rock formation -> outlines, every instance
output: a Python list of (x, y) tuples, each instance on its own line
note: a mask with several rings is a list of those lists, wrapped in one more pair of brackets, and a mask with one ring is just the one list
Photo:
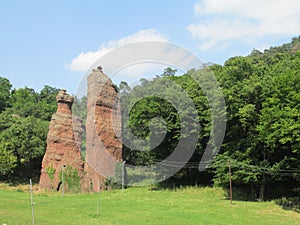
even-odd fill
[[(58, 106), (57, 112), (53, 115), (49, 126), (49, 130), (47, 138), (47, 148), (42, 163), (41, 175), (39, 185), (40, 183), (40, 188), (49, 189), (58, 187), (60, 182), (60, 174), (64, 165), (69, 166), (78, 171), (78, 175), (82, 178), (83, 174), (84, 165), (78, 143), (75, 141), (73, 128), (71, 108), (74, 100), (65, 90), (61, 90), (57, 95), (56, 99)], [(53, 173), (53, 177), (51, 180), (51, 169)], [(77, 123), (76, 127), (77, 126), (81, 127)]]
[(86, 151), (85, 174), (85, 185), (89, 185), (89, 189), (97, 190), (98, 186), (98, 181), (103, 185), (105, 178), (113, 176), (115, 171), (116, 163), (122, 161), (121, 123), (121, 110), (120, 99), (118, 98), (117, 91), (111, 80), (102, 72), (102, 68), (98, 66), (98, 69), (94, 69), (92, 73), (88, 77), (88, 94), (86, 130)]
[(79, 118), (74, 116), (72, 121), (72, 112), (71, 110), (74, 99), (64, 90), (59, 92), (56, 99), (58, 106), (57, 112), (52, 117), (47, 138), (47, 148), (43, 160), (40, 181), (40, 188), (46, 189), (50, 189), (59, 187), (60, 181), (60, 175), (64, 165), (69, 168), (76, 169), (81, 180), (80, 184), (82, 189), (88, 191), (98, 191), (98, 184), (104, 186), (105, 179), (115, 175), (116, 164), (122, 160), (121, 123), (121, 107), (116, 88), (110, 79), (102, 72), (102, 68), (98, 66), (88, 77), (88, 89), (86, 131), (86, 159), (84, 164), (80, 151), (82, 130), (82, 124)]

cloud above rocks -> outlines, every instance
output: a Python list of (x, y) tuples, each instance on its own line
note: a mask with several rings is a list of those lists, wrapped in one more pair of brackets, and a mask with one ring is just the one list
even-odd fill
[(237, 40), (248, 43), (252, 43), (264, 38), (272, 36), (285, 37), (299, 35), (300, 31), (300, 0), (245, 0), (202, 0), (202, 1), (194, 5), (194, 12), (196, 19), (196, 23), (190, 24), (187, 28), (194, 38), (200, 40), (202, 44), (200, 46), (202, 50), (208, 50), (215, 47), (222, 48), (232, 41)]
[(108, 53), (112, 50), (121, 46), (123, 46), (132, 43), (144, 41), (157, 41), (166, 42), (168, 41), (166, 37), (154, 29), (146, 29), (125, 37), (123, 37), (118, 40), (111, 41), (105, 44), (102, 44), (98, 50), (92, 51), (82, 52), (78, 55), (72, 59), (70, 63), (66, 65), (66, 69), (67, 68), (72, 71), (76, 71), (85, 72), (101, 57)]

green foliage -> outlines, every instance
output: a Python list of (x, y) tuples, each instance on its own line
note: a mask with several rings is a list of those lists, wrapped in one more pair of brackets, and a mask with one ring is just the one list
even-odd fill
[(73, 119), (73, 123), (75, 119), (79, 119), (80, 123), (82, 123), (82, 127), (81, 140), (75, 140), (77, 141), (81, 141), (81, 145), (80, 147), (83, 158), (85, 158), (86, 148), (86, 129), (87, 111), (87, 96), (82, 96), (81, 98), (77, 98), (75, 95), (74, 99), (74, 103), (72, 109)]
[(38, 96), (38, 102), (36, 107), (38, 108), (39, 113), (37, 113), (37, 118), (48, 121), (50, 121), (50, 120), (52, 116), (56, 111), (57, 110), (56, 97), (60, 89), (45, 85), (43, 89), (40, 92)]
[[(73, 166), (68, 165), (63, 169), (63, 173), (64, 181), (66, 185), (66, 189), (69, 191), (73, 191), (77, 192), (80, 191), (80, 177), (76, 168), (71, 167)], [(59, 178), (62, 182), (62, 169), (59, 174)]]
[(11, 114), (15, 114), (24, 117), (32, 116), (39, 119), (49, 121), (55, 112), (57, 108), (56, 103), (56, 96), (59, 90), (60, 89), (49, 87), (51, 86), (45, 86), (40, 93), (35, 92), (35, 90), (27, 87), (23, 88), (15, 89), (12, 92), (10, 101), (11, 107), (7, 110)]
[(164, 71), (162, 75), (162, 77), (168, 77), (175, 76), (175, 75), (177, 71), (176, 69), (173, 69), (169, 67), (168, 66), (165, 70), (164, 68)]
[[(215, 184), (223, 187), (228, 188), (228, 160), (232, 161), (232, 177), (235, 187), (241, 191), (251, 193), (251, 199), (261, 199), (276, 198), (283, 195), (296, 196), (295, 187), (300, 186), (300, 113), (300, 37), (293, 39), (291, 43), (260, 52), (254, 49), (249, 56), (229, 58), (223, 65), (210, 65), (210, 69), (216, 76), (222, 88), (227, 108), (227, 128), (222, 148), (210, 169)], [(170, 180), (181, 183), (188, 179), (193, 183), (200, 177), (194, 170), (195, 162), (199, 162), (208, 140), (211, 128), (211, 111), (205, 94), (191, 77), (201, 71), (192, 70), (181, 76), (175, 76), (176, 71), (168, 67), (163, 74), (150, 81), (142, 79), (139, 85), (123, 92), (122, 103), (124, 113), (130, 115), (128, 121), (124, 121), (123, 132), (125, 139), (133, 140), (132, 134), (139, 138), (126, 147), (126, 161), (135, 165), (148, 165), (166, 158), (171, 154), (181, 137), (180, 131), (186, 125), (179, 122), (180, 115), (173, 103), (165, 99), (176, 99), (180, 107), (184, 108), (183, 114), (188, 116), (192, 109), (183, 107), (187, 102), (178, 95), (180, 86), (193, 101), (197, 110), (197, 119), (191, 123), (200, 123), (201, 128), (198, 138), (198, 143), (190, 164), (173, 176)], [(153, 138), (158, 138), (162, 136), (166, 137), (154, 148), (149, 144)], [(189, 123), (190, 134), (196, 131)], [(160, 116), (164, 123), (152, 119)], [(202, 78), (201, 83), (205, 85), (211, 85)], [(155, 94), (161, 92), (163, 86), (163, 94), (158, 98)], [(125, 90), (125, 82), (120, 90)], [(218, 112), (221, 118), (223, 112)]]
[(15, 114), (22, 117), (33, 116), (37, 116), (37, 109), (36, 105), (38, 101), (38, 94), (32, 88), (24, 87), (26, 88), (15, 89), (12, 91), (12, 95), (10, 101), (12, 106), (9, 110), (10, 114)]
[(74, 103), (72, 109), (72, 113), (81, 119), (84, 124), (85, 125), (87, 114), (87, 96), (82, 96), (84, 97), (79, 98), (75, 96), (74, 99)]
[[(221, 154), (216, 159), (213, 166), (215, 178), (214, 183), (228, 188), (228, 169), (227, 160), (231, 159), (233, 163), (233, 181), (236, 186), (253, 193), (252, 197), (261, 199), (278, 197), (284, 194), (297, 195), (293, 190), (295, 186), (299, 186), (300, 156), (300, 126), (299, 113), (300, 73), (299, 68), (300, 56), (297, 50), (299, 46), (299, 37), (288, 44), (268, 50), (263, 53), (253, 52), (248, 57), (237, 57), (227, 60), (223, 66), (215, 66), (211, 67), (220, 81), (227, 104), (228, 119), (227, 130)], [(291, 184), (289, 186), (283, 185), (287, 183)]]
[(55, 177), (55, 174), (56, 170), (52, 167), (54, 166), (52, 165), (50, 166), (45, 169), (48, 176), (51, 182), (51, 187), (53, 182), (53, 181)]
[[(199, 124), (207, 129), (200, 131), (199, 140), (201, 144), (197, 146), (197, 152), (195, 157), (200, 158), (199, 152), (203, 153), (203, 146), (205, 146), (209, 132), (207, 128), (211, 122), (210, 113), (207, 100), (197, 84), (188, 74), (178, 77), (174, 76), (176, 71), (167, 68), (164, 74), (150, 81), (143, 79), (140, 85), (136, 86), (128, 92), (123, 93), (121, 98), (123, 110), (123, 136), (127, 145), (125, 150), (126, 154), (126, 161), (135, 165), (149, 165), (156, 161), (160, 161), (170, 155), (174, 150), (178, 144), (179, 140), (183, 139), (183, 141), (189, 137), (188, 133), (192, 135), (197, 133), (197, 127), (194, 125)], [(192, 105), (187, 102), (187, 98), (194, 100)], [(190, 119), (182, 123), (181, 121), (184, 117)], [(188, 96), (181, 94), (179, 94), (187, 91)], [(181, 130), (189, 131), (182, 135)]]
[(110, 189), (114, 190), (116, 189), (120, 189), (122, 186), (122, 174), (123, 164), (121, 162), (117, 162), (115, 166), (115, 172), (114, 176), (109, 177), (105, 179), (105, 186), (106, 186)]
[(131, 89), (127, 82), (125, 81), (121, 81), (118, 88), (120, 92), (120, 93), (124, 94), (128, 93)]
[(11, 151), (7, 150), (5, 145), (2, 143), (0, 143), (0, 177), (4, 176), (12, 172), (13, 172), (13, 170), (16, 166), (17, 158)]
[(284, 198), (277, 199), (276, 198), (275, 203), (281, 206), (282, 206), (282, 208), (286, 210), (290, 210), (292, 209), (298, 212), (299, 214), (300, 210), (300, 197), (289, 198), (283, 197)]
[(10, 82), (7, 78), (1, 77), (0, 78), (0, 112), (2, 112), (8, 105), (9, 107), (10, 92), (12, 86)]
[(17, 159), (16, 165), (17, 165), (14, 169), (14, 176), (19, 178), (26, 179), (36, 176), (39, 172), (42, 158), (45, 152), (46, 146), (46, 140), (48, 129), (48, 122), (35, 118), (31, 116), (27, 117), (23, 117), (1, 114), (0, 115), (0, 119), (3, 115), (5, 119), (8, 118), (6, 125), (7, 128), (3, 130), (0, 134), (0, 145), (5, 146), (6, 151), (11, 153), (14, 159)]
[(46, 147), (46, 139), (48, 131), (48, 127), (52, 114), (57, 110), (56, 101), (56, 96), (59, 89), (53, 88), (49, 86), (45, 86), (39, 93), (28, 87), (11, 90), (11, 85), (7, 79), (0, 77), (1, 88), (0, 89), (0, 127), (1, 165), (0, 180), (16, 180), (21, 181), (29, 178), (38, 179), (40, 171), (41, 163)]

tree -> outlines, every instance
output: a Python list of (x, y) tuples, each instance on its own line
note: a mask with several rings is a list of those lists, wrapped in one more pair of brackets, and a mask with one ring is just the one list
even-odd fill
[(10, 93), (11, 89), (12, 86), (10, 82), (7, 78), (1, 77), (0, 78), (0, 112), (1, 112), (8, 106), (9, 106)]
[(39, 174), (42, 158), (45, 152), (46, 146), (46, 140), (48, 129), (48, 122), (35, 118), (31, 116), (24, 118), (17, 116), (10, 116), (10, 123), (7, 128), (0, 133), (0, 146), (5, 146), (4, 150), (9, 153), (11, 158), (16, 160), (16, 167), (14, 168), (15, 176), (25, 179), (35, 177)]
[(216, 65), (212, 67), (221, 84), (227, 105), (228, 117), (227, 130), (222, 150), (217, 157), (213, 166), (215, 178), (215, 183), (224, 187), (228, 187), (228, 171), (227, 160), (231, 159), (233, 170), (233, 183), (246, 193), (252, 193), (251, 198), (258, 198), (262, 199), (280, 197), (282, 194), (296, 196), (300, 194), (295, 189), (299, 184), (299, 147), (299, 89), (299, 53), (290, 51), (294, 46), (286, 45), (281, 47), (272, 48), (262, 54), (252, 54), (246, 57), (237, 57), (227, 60), (223, 67)]
[(125, 81), (121, 81), (119, 85), (119, 89), (121, 94), (125, 94), (129, 92), (131, 89), (127, 82)]
[(59, 90), (59, 89), (48, 86), (45, 86), (40, 93), (36, 92), (34, 89), (26, 87), (25, 88), (13, 89), (10, 100), (11, 107), (8, 109), (10, 113), (18, 115), (24, 117), (32, 116), (43, 120), (50, 121), (52, 116), (55, 112), (57, 108), (56, 100), (56, 96)]
[[(290, 186), (293, 187), (299, 182), (298, 174), (294, 172), (300, 169), (300, 123), (299, 118), (300, 106), (299, 108), (300, 97), (299, 93), (300, 87), (300, 73), (291, 69), (297, 61), (291, 60), (284, 62), (279, 62), (281, 71), (278, 71), (278, 66), (276, 66), (277, 76), (273, 77), (271, 86), (273, 90), (271, 95), (265, 100), (261, 111), (260, 122), (256, 128), (258, 132), (258, 138), (263, 148), (264, 157), (263, 159), (266, 165), (274, 171), (275, 176), (272, 177), (273, 182), (276, 181), (278, 188), (274, 188), (279, 195), (282, 191), (297, 194), (299, 194), (289, 187), (281, 188), (285, 185), (279, 184), (284, 182), (294, 184)], [(285, 173), (281, 171), (290, 172), (289, 176), (282, 177), (280, 176)]]
[(11, 114), (13, 114), (18, 115), (22, 117), (33, 116), (38, 116), (38, 110), (37, 106), (38, 100), (38, 93), (36, 93), (34, 89), (26, 87), (25, 88), (21, 88), (12, 90), (11, 100), (10, 98), (11, 108), (7, 110), (9, 110)]
[(7, 150), (7, 148), (4, 143), (0, 143), (0, 178), (3, 177), (7, 176), (7, 174), (11, 173), (16, 166), (17, 158), (12, 152), (12, 151)]
[(57, 107), (56, 98), (59, 89), (48, 86), (45, 86), (40, 93), (37, 92), (33, 89), (28, 87), (11, 90), (11, 85), (8, 79), (0, 77), (0, 163), (0, 176), (1, 180), (17, 180), (31, 178), (36, 178), (39, 176), (42, 158), (44, 154), (46, 146), (46, 141), (48, 130), (49, 122), (53, 113), (55, 112)]
[(214, 66), (212, 69), (218, 78), (222, 88), (227, 106), (227, 129), (221, 151), (215, 160), (215, 164), (211, 166), (215, 169), (215, 176), (214, 181), (216, 185), (220, 185), (224, 187), (228, 187), (228, 160), (231, 160), (233, 174), (232, 178), (235, 186), (253, 194), (250, 198), (255, 198), (261, 174), (252, 166), (257, 166), (260, 160), (259, 143), (256, 137), (257, 133), (255, 126), (258, 122), (260, 112), (265, 93), (262, 92), (262, 87), (268, 84), (268, 76), (262, 76), (255, 64), (248, 57), (235, 57), (226, 61), (223, 67)]
[(86, 144), (86, 129), (85, 129), (87, 117), (87, 96), (82, 96), (81, 98), (77, 98), (75, 95), (74, 100), (73, 106), (72, 108), (73, 124), (76, 123), (82, 127), (82, 132), (80, 137), (78, 136), (75, 137), (79, 138), (81, 140), (75, 140), (81, 142), (81, 151), (83, 155), (84, 156), (85, 156)]
[(177, 71), (177, 69), (172, 69), (171, 67), (167, 67), (166, 69), (165, 67), (163, 74), (160, 76), (165, 77), (170, 77), (175, 76), (175, 75)]
[[(132, 88), (132, 90), (126, 94), (122, 95), (123, 119), (123, 140), (126, 145), (126, 161), (132, 164), (139, 165), (150, 165), (154, 162), (159, 162), (167, 158), (176, 148), (179, 142), (184, 143), (188, 143), (191, 136), (199, 135), (199, 144), (196, 143), (196, 150), (191, 159), (199, 162), (206, 146), (209, 136), (210, 131), (209, 129), (211, 121), (209, 108), (207, 99), (197, 83), (193, 80), (189, 74), (181, 76), (158, 76), (152, 80), (147, 80), (143, 79), (140, 84)], [(178, 182), (182, 182), (186, 181), (190, 184), (195, 184), (196, 175), (192, 178), (191, 173), (189, 168), (184, 168), (173, 177)], [(176, 162), (171, 162), (166, 167), (176, 167)], [(199, 121), (204, 129), (198, 130)], [(188, 103), (193, 101), (193, 104)]]
[(50, 121), (50, 120), (52, 116), (56, 111), (57, 110), (56, 97), (60, 89), (46, 85), (45, 85), (38, 95), (38, 102), (36, 107), (38, 108), (38, 111), (35, 116), (36, 117), (43, 120)]

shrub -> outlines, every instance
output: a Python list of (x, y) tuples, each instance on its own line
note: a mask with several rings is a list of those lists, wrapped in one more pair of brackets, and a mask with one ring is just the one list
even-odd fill
[[(67, 190), (72, 191), (80, 191), (80, 177), (78, 173), (77, 169), (73, 168), (73, 167), (68, 165), (64, 169), (64, 181), (66, 185), (67, 189)], [(60, 171), (59, 178), (62, 182), (62, 171)]]

